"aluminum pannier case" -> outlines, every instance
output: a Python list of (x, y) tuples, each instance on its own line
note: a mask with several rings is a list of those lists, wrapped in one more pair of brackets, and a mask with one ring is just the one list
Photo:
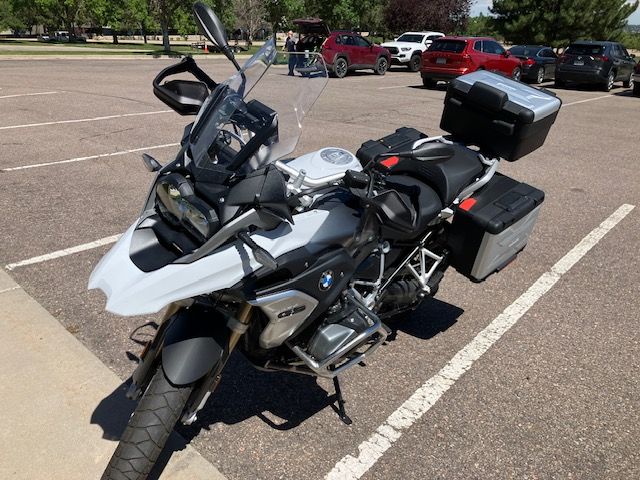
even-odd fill
[(524, 183), (519, 182), (504, 175), (496, 174), (484, 188), (461, 203), (453, 217), (448, 234), (448, 244), (451, 251), (450, 260), (451, 264), (456, 270), (474, 281), (482, 281), (491, 274), (502, 269), (515, 258), (520, 251), (525, 247), (532, 232), (544, 199), (544, 192)]
[(486, 154), (511, 161), (515, 161), (542, 146), (552, 125), (555, 121), (562, 102), (551, 92), (533, 87), (497, 74), (485, 71), (477, 71), (454, 79), (449, 83), (440, 128), (452, 134), (455, 140), (470, 145), (476, 145)]

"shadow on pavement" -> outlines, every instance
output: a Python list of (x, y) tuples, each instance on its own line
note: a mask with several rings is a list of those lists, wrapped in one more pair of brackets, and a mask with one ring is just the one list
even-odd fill
[(446, 330), (455, 324), (457, 320), (465, 311), (458, 307), (434, 298), (427, 298), (416, 311), (408, 313), (405, 318), (400, 317), (388, 322), (388, 326), (392, 329), (392, 333), (387, 339), (391, 341), (395, 340), (398, 332), (402, 332), (420, 339), (427, 340)]
[[(252, 417), (258, 417), (273, 429), (285, 431), (295, 428), (322, 410), (328, 407), (337, 411), (337, 399), (334, 391), (328, 392), (319, 385), (316, 378), (305, 375), (282, 372), (266, 372), (257, 370), (240, 354), (234, 353), (230, 359), (220, 384), (203, 409), (199, 412), (197, 421), (191, 426), (179, 425), (165, 448), (149, 478), (158, 478), (174, 452), (181, 450), (203, 429), (207, 430), (218, 422), (230, 425), (242, 422)], [(390, 326), (392, 333), (387, 340), (394, 341), (399, 331), (421, 339), (427, 340), (446, 330), (456, 323), (463, 310), (455, 306), (436, 299), (427, 299), (418, 310), (396, 318)], [(130, 383), (130, 378), (101, 401), (92, 414), (91, 423), (99, 425), (103, 430), (103, 438), (116, 441), (120, 438), (137, 403), (127, 399), (125, 395)], [(340, 421), (336, 415), (336, 422)]]

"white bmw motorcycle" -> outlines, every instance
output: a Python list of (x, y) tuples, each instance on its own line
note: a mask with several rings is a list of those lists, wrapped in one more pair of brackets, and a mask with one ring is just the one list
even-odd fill
[[(146, 479), (176, 422), (191, 424), (217, 386), (231, 352), (237, 347), (255, 367), (333, 378), (341, 420), (348, 424), (337, 376), (373, 353), (390, 333), (385, 322), (416, 308), (425, 297), (434, 295), (448, 266), (477, 282), (508, 265), (526, 245), (544, 197), (544, 192), (495, 172), (501, 158), (514, 161), (542, 145), (561, 105), (554, 95), (487, 72), (478, 72), (452, 80), (447, 93), (441, 127), (452, 135), (432, 138), (412, 128), (402, 128), (379, 140), (365, 142), (355, 155), (334, 146), (293, 158), (303, 119), (326, 85), (328, 75), (321, 56), (311, 53), (297, 55), (295, 76), (287, 76), (287, 63), (271, 39), (241, 69), (233, 56), (218, 18), (205, 4), (197, 3), (193, 10), (203, 32), (234, 64), (239, 72), (218, 84), (188, 58), (162, 71), (153, 82), (155, 95), (181, 115), (197, 115), (186, 128), (176, 160), (163, 167), (149, 155), (142, 156), (148, 169), (157, 173), (140, 216), (100, 262), (91, 275), (88, 288), (102, 290), (107, 296), (106, 310), (123, 316), (149, 314), (165, 309), (154, 339), (147, 346), (133, 375), (128, 397), (140, 400), (102, 479)], [(166, 78), (191, 73), (196, 80)]]

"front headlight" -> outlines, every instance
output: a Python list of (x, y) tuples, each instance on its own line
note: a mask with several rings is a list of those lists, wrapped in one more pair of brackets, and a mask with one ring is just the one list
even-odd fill
[(158, 182), (156, 189), (156, 211), (174, 227), (182, 226), (191, 234), (200, 241), (205, 241), (213, 235), (219, 226), (219, 221), (215, 210), (195, 195), (192, 185), (184, 176), (175, 173), (171, 173)]
[(409, 47), (401, 47), (401, 49), (400, 50), (404, 52), (411, 50), (411, 48)]

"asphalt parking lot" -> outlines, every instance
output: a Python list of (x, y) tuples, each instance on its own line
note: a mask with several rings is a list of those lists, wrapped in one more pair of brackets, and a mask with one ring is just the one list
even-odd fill
[[(287, 374), (257, 372), (237, 354), (233, 356), (218, 390), (193, 426), (179, 430), (203, 456), (230, 479), (318, 479), (336, 471), (345, 457), (361, 458), (373, 450), (366, 443), (397, 409), (530, 288), (600, 224), (625, 205), (640, 206), (639, 148), (640, 100), (619, 86), (609, 93), (588, 89), (555, 91), (565, 103), (544, 147), (515, 163), (502, 165), (500, 171), (545, 190), (546, 202), (528, 248), (504, 272), (476, 285), (450, 270), (436, 297), (399, 324), (397, 334), (361, 367), (350, 369), (341, 380), (353, 426), (342, 425), (332, 407), (334, 400), (331, 382)], [(640, 478), (640, 327), (640, 208), (625, 207), (625, 215), (525, 310), (513, 325), (394, 440), (380, 449), (374, 462), (365, 459), (362, 479), (417, 478)], [(140, 347), (129, 339), (131, 332), (149, 318), (119, 318), (104, 312), (104, 294), (85, 290), (89, 274), (110, 243), (136, 219), (152, 178), (138, 157), (146, 150), (163, 163), (172, 158), (187, 118), (179, 117), (152, 95), (151, 80), (170, 60), (74, 60), (0, 61), (0, 209), (2, 213), (0, 262), (16, 281), (125, 382), (135, 366), (125, 352), (139, 353)], [(360, 144), (406, 125), (437, 136), (445, 91), (423, 89), (418, 75), (395, 69), (383, 77), (362, 73), (331, 81), (305, 124), (298, 152), (333, 145), (356, 151)], [(115, 439), (128, 419), (109, 419), (110, 404), (123, 401), (121, 388), (96, 406), (94, 421)], [(221, 80), (232, 72), (226, 62), (203, 58), (203, 67)]]

